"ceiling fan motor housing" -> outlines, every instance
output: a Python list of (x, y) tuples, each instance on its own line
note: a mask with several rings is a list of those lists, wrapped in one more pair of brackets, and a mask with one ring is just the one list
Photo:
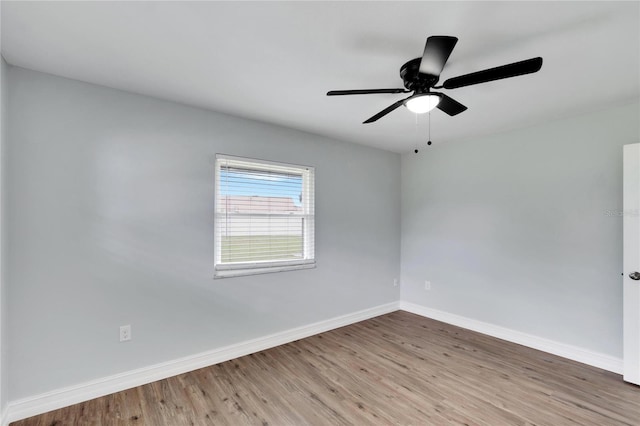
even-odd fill
[(422, 93), (426, 92), (438, 82), (439, 77), (433, 75), (420, 73), (419, 71), (422, 58), (416, 58), (405, 63), (400, 69), (400, 76), (404, 83), (405, 89), (418, 93)]

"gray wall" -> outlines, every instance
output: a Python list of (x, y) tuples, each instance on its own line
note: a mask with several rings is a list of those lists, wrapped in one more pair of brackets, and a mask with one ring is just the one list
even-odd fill
[(0, 417), (4, 414), (8, 400), (8, 343), (8, 309), (7, 286), (5, 262), (6, 253), (7, 253), (5, 241), (5, 224), (7, 203), (5, 201), (5, 189), (7, 182), (5, 178), (6, 168), (6, 152), (5, 148), (7, 144), (7, 121), (8, 107), (7, 74), (8, 66), (0, 55)]
[[(622, 207), (622, 145), (639, 142), (638, 103), (573, 118), (564, 119), (525, 129), (467, 141), (433, 146), (417, 155), (407, 154), (402, 156), (402, 300), (618, 357), (622, 356), (622, 218), (616, 214)], [(432, 290), (424, 290), (424, 280), (431, 280)]]
[[(8, 223), (10, 252), (8, 262), (10, 311), (9, 390), (11, 400), (208, 350), (398, 300), (399, 292), (392, 280), (400, 274), (400, 155), (251, 121), (17, 68), (9, 67), (9, 200)], [(215, 152), (316, 166), (316, 269), (213, 281), (213, 161)], [(118, 326), (132, 324), (132, 342), (118, 343)]]

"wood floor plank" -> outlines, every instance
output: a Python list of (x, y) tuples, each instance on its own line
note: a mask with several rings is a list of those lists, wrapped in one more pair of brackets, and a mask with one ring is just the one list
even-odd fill
[(247, 356), (12, 423), (13, 426), (112, 425), (180, 426), (185, 425), (445, 425), (550, 425), (638, 426), (640, 422), (640, 387), (624, 383), (619, 375), (528, 348), (408, 313), (399, 311)]

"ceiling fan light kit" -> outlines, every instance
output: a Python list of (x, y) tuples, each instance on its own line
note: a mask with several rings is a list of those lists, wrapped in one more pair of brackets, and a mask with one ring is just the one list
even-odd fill
[(405, 101), (405, 106), (412, 112), (417, 114), (421, 114), (426, 113), (436, 108), (440, 101), (440, 97), (436, 94), (432, 93), (423, 93), (425, 94), (416, 95)]
[(374, 122), (401, 106), (405, 105), (410, 111), (417, 113), (425, 113), (437, 108), (450, 116), (454, 116), (466, 110), (465, 106), (443, 93), (430, 91), (433, 89), (453, 89), (537, 72), (541, 67), (543, 61), (541, 57), (533, 58), (448, 79), (440, 86), (436, 86), (445, 65), (458, 40), (455, 36), (429, 36), (426, 42), (423, 56), (409, 61), (400, 67), (400, 75), (404, 84), (404, 89), (337, 90), (328, 92), (327, 96), (363, 94), (378, 94), (382, 93), (393, 94), (414, 92), (409, 96), (396, 102), (363, 122), (363, 124)]

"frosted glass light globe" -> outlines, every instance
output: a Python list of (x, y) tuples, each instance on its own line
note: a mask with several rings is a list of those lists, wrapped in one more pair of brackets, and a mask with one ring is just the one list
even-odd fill
[(429, 112), (437, 106), (440, 100), (440, 97), (434, 94), (424, 94), (412, 98), (405, 102), (405, 106), (411, 111), (417, 114)]

